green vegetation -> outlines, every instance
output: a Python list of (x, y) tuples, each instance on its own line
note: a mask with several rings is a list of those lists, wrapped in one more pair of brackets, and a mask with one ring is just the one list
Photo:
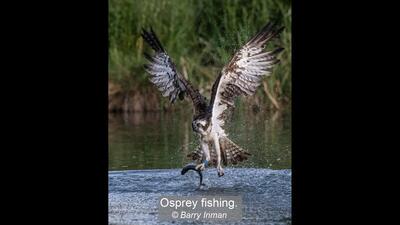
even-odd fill
[(210, 0), (206, 1), (194, 0), (109, 0), (109, 79), (114, 83), (121, 85), (124, 90), (132, 89), (141, 90), (151, 85), (143, 68), (144, 61), (143, 50), (149, 50), (140, 36), (142, 26), (148, 29), (151, 25), (180, 71), (196, 86), (203, 92), (209, 91), (215, 78), (236, 49), (240, 48), (245, 42), (269, 21), (273, 21), (286, 27), (284, 31), (273, 43), (272, 47), (281, 46), (286, 49), (281, 55), (281, 63), (274, 71), (271, 77), (265, 80), (264, 89), (260, 87), (260, 96), (267, 101), (275, 99), (280, 103), (289, 102), (291, 94), (291, 0)]

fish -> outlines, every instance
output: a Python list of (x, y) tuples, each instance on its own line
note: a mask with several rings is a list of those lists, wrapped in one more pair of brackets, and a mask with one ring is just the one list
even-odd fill
[(196, 172), (199, 174), (200, 180), (199, 187), (206, 185), (204, 184), (203, 183), (203, 177), (202, 172), (201, 170), (197, 170), (196, 167), (196, 165), (191, 164), (187, 165), (184, 167), (183, 168), (181, 172), (181, 175), (183, 175), (190, 170), (198, 171)]

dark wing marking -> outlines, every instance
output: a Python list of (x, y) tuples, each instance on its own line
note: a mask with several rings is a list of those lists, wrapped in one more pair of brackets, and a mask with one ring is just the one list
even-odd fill
[(165, 51), (160, 42), (155, 34), (151, 28), (150, 32), (143, 30), (142, 36), (146, 42), (150, 45), (155, 52), (155, 56), (151, 56), (145, 53), (145, 58), (150, 62), (144, 66), (146, 70), (150, 75), (150, 81), (157, 86), (157, 87), (162, 93), (164, 97), (169, 97), (170, 102), (174, 102), (178, 96), (183, 94), (186, 90), (186, 89), (179, 76), (177, 73), (176, 68), (168, 54)]
[(145, 69), (150, 75), (150, 81), (157, 86), (157, 87), (162, 93), (164, 97), (169, 97), (170, 102), (173, 103), (178, 97), (182, 100), (186, 92), (190, 96), (193, 102), (196, 113), (200, 113), (206, 110), (207, 104), (206, 99), (201, 95), (197, 89), (194, 89), (192, 85), (182, 76), (177, 72), (175, 64), (172, 61), (170, 57), (164, 49), (152, 28), (149, 32), (143, 29), (142, 36), (145, 41), (150, 45), (155, 52), (155, 56), (151, 56), (145, 53), (145, 57), (148, 61), (148, 64), (145, 65)]
[(234, 102), (235, 98), (241, 95), (253, 95), (260, 84), (261, 84), (263, 76), (270, 74), (274, 65), (278, 63), (277, 54), (283, 50), (283, 48), (279, 48), (275, 50), (266, 52), (263, 51), (268, 41), (269, 41), (283, 30), (283, 28), (277, 29), (269, 22), (262, 30), (253, 37), (241, 48), (236, 52), (230, 61), (222, 70), (213, 86), (212, 95), (210, 105), (212, 108), (212, 129), (218, 133), (224, 135), (226, 135), (222, 127), (229, 115), (234, 110)]

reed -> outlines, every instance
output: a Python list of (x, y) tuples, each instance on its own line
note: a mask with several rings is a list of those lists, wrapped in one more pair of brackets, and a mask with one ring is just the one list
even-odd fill
[[(269, 21), (274, 21), (286, 28), (278, 39), (274, 40), (272, 47), (281, 46), (287, 49), (280, 55), (281, 63), (274, 71), (271, 77), (265, 80), (264, 87), (259, 90), (263, 99), (268, 102), (290, 102), (291, 94), (291, 0), (215, 0), (202, 1), (194, 0), (109, 0), (109, 80), (121, 86), (126, 90), (147, 88), (151, 85), (143, 68), (144, 60), (143, 51), (149, 50), (140, 36), (141, 28), (152, 26), (180, 71), (187, 74), (189, 80), (203, 92), (209, 92), (213, 82), (221, 69), (228, 61), (235, 50), (241, 47), (243, 43)], [(269, 93), (265, 93), (266, 87)]]

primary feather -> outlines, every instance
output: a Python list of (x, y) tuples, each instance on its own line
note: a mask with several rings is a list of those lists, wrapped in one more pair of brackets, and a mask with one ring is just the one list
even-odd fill
[(154, 56), (150, 56), (149, 54), (145, 53), (145, 57), (148, 61), (148, 64), (145, 65), (145, 69), (150, 75), (149, 80), (157, 87), (164, 97), (169, 97), (170, 102), (174, 103), (177, 98), (182, 100), (187, 93), (193, 102), (195, 114), (198, 115), (206, 112), (207, 106), (206, 98), (200, 94), (198, 90), (196, 89), (178, 72), (174, 63), (161, 44), (161, 43), (151, 27), (150, 32), (143, 29), (142, 34), (143, 39), (146, 41), (155, 52)]
[(236, 97), (243, 95), (245, 96), (254, 94), (257, 88), (261, 83), (263, 77), (270, 74), (274, 65), (278, 63), (277, 54), (283, 50), (283, 48), (278, 48), (272, 51), (263, 52), (267, 43), (267, 42), (281, 32), (283, 28), (277, 29), (272, 23), (268, 23), (262, 30), (253, 37), (242, 47), (235, 53), (230, 61), (222, 70), (214, 84), (212, 90), (212, 97), (210, 102), (212, 109), (212, 129), (220, 135), (226, 136), (223, 127), (228, 119), (234, 108), (234, 101)]
[(151, 75), (150, 80), (162, 93), (164, 97), (168, 97), (171, 103), (175, 102), (178, 96), (183, 94), (186, 90), (186, 89), (176, 70), (175, 66), (166, 52), (152, 29), (149, 33), (143, 29), (142, 36), (146, 42), (150, 45), (155, 52), (155, 56), (151, 56), (145, 53), (145, 58), (150, 62), (145, 65), (145, 70)]

